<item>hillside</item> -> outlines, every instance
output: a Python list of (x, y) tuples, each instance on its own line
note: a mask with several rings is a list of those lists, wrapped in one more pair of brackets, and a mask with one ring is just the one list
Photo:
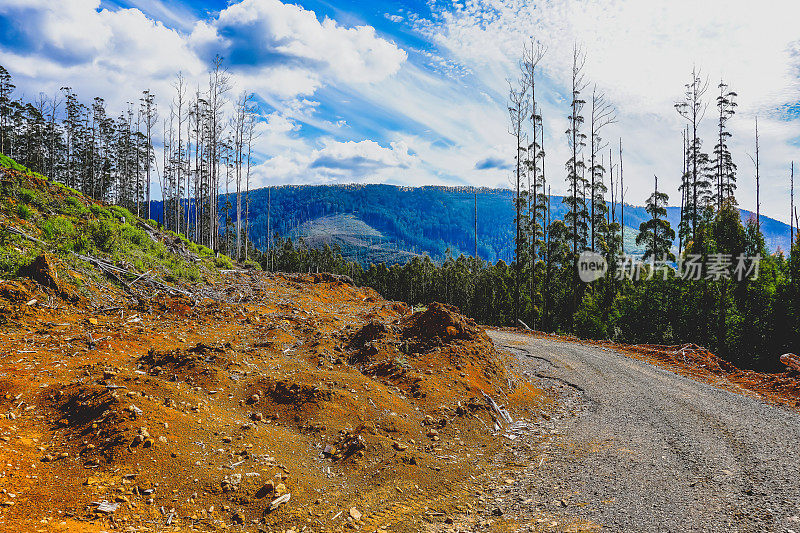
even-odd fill
[(307, 221), (290, 231), (287, 236), (295, 241), (302, 239), (310, 246), (319, 248), (327, 245), (332, 247), (337, 246), (345, 259), (365, 264), (370, 262), (392, 264), (405, 263), (417, 254), (401, 249), (388, 237), (353, 214), (336, 214), (322, 217)]
[(2, 188), (0, 192), (0, 227), (3, 231), (0, 246), (0, 276), (9, 277), (21, 276), (38, 277), (31, 264), (44, 271), (61, 294), (75, 300), (91, 298), (91, 291), (116, 283), (132, 296), (155, 286), (173, 294), (185, 293), (185, 284), (211, 281), (218, 278), (220, 268), (233, 268), (231, 260), (223, 255), (217, 256), (208, 248), (187, 241), (184, 237), (159, 229), (156, 223), (138, 218), (122, 207), (104, 205), (86, 198), (78, 192), (30, 171), (4, 156), (0, 156), (0, 173)]
[(0, 169), (3, 278), (0, 282), (0, 442), (0, 530), (84, 532), (122, 531), (266, 531), (423, 530), (422, 524), (464, 514), (490, 515), (495, 503), (477, 497), (517, 469), (496, 463), (511, 441), (498, 439), (492, 430), (510, 427), (503, 417), (535, 419), (553, 404), (498, 352), (482, 328), (450, 306), (433, 303), (416, 312), (338, 276), (273, 274), (244, 269), (167, 233), (121, 209), (105, 206), (23, 170)]
[[(502, 259), (507, 262), (512, 259), (514, 238), (512, 200), (512, 191), (504, 189), (435, 187), (431, 186), (414, 188), (385, 185), (337, 185), (333, 186), (283, 186), (251, 191), (250, 220), (250, 236), (260, 248), (267, 244), (268, 211), (271, 230), (285, 236), (310, 238), (314, 243), (340, 244), (347, 257), (366, 264), (370, 262), (403, 262), (412, 254), (426, 253), (440, 260), (448, 248), (456, 255), (460, 253), (473, 255), (475, 244), (474, 226), (475, 200), (477, 195), (478, 253), (481, 258), (493, 262)], [(634, 244), (640, 223), (648, 218), (644, 207), (625, 205), (625, 250), (632, 253), (642, 253), (642, 249)], [(787, 251), (789, 243), (789, 226), (762, 215), (762, 228), (768, 248), (774, 252), (778, 247)], [(567, 210), (560, 196), (552, 196), (553, 219), (562, 219)], [(669, 207), (668, 217), (673, 228), (677, 228), (680, 212), (679, 207)], [(754, 215), (749, 211), (740, 209), (740, 217), (744, 222)], [(154, 204), (156, 218), (161, 209), (160, 204)], [(617, 206), (616, 217), (621, 217)]]

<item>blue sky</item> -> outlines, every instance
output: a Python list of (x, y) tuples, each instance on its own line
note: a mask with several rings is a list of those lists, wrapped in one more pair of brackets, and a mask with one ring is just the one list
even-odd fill
[[(656, 172), (675, 202), (681, 159), (681, 121), (672, 108), (696, 64), (711, 81), (707, 98), (712, 104), (718, 80), (723, 77), (740, 96), (737, 117), (732, 121), (734, 157), (739, 166), (739, 197), (742, 207), (753, 209), (752, 128), (757, 114), (762, 138), (763, 213), (787, 221), (788, 165), (797, 156), (800, 55), (797, 2), (779, 0), (757, 9), (743, 0), (696, 2), (685, 0), (439, 0), (396, 2), (381, 1), (265, 0), (219, 1), (103, 0), (1, 0), (0, 5), (0, 61), (13, 75), (20, 92), (31, 98), (69, 84), (87, 101), (97, 95), (105, 97), (113, 113), (121, 111), (147, 87), (156, 92), (163, 115), (168, 111), (175, 72), (180, 70), (192, 86), (204, 85), (209, 59), (218, 53), (225, 57), (231, 77), (231, 100), (244, 91), (253, 93), (259, 105), (257, 184), (381, 182), (408, 185), (430, 184), (508, 186), (514, 151), (506, 114), (507, 78), (517, 77), (516, 65), (523, 44), (534, 37), (549, 48), (540, 72), (539, 96), (544, 116), (549, 175), (554, 195), (563, 192), (569, 61), (573, 43), (579, 42), (587, 51), (586, 80), (615, 105), (619, 120), (602, 133), (615, 147), (622, 137), (625, 148), (626, 201), (643, 203)], [(713, 145), (713, 104), (702, 127), (708, 151)]]

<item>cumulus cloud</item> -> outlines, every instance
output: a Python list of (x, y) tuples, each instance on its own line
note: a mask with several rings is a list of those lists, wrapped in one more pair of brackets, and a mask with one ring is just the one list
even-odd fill
[[(186, 20), (187, 11), (179, 6), (169, 7), (158, 0), (131, 0), (142, 9), (102, 8), (100, 0), (6, 0), (0, 3), (0, 63), (11, 72), (20, 93), (29, 98), (41, 91), (51, 94), (68, 84), (86, 101), (96, 95), (106, 98), (110, 115), (125, 110), (129, 101), (136, 102), (143, 88), (153, 91), (162, 114), (166, 114), (174, 92), (172, 85), (176, 72), (182, 71), (187, 87), (203, 89), (210, 58), (217, 53), (224, 56), (233, 95), (245, 90), (256, 95), (267, 113), (258, 124), (255, 153), (270, 164), (275, 177), (285, 179), (362, 179), (371, 172), (380, 179), (386, 169), (406, 167), (412, 157), (404, 145), (381, 145), (351, 131), (348, 136), (356, 140), (340, 143), (331, 139), (317, 140), (314, 135), (334, 134), (349, 127), (346, 118), (339, 116), (328, 119), (317, 115), (320, 102), (312, 97), (321, 89), (335, 84), (337, 93), (347, 95), (349, 85), (368, 86), (393, 76), (407, 60), (406, 52), (368, 26), (346, 27), (329, 18), (319, 19), (313, 11), (275, 0), (245, 0), (232, 4), (203, 20)], [(153, 17), (159, 16), (171, 24), (167, 26)]]
[(244, 0), (223, 9), (215, 20), (197, 26), (194, 37), (195, 45), (207, 55), (218, 53), (225, 56), (236, 66), (256, 68), (278, 64), (328, 73), (337, 79), (351, 83), (379, 81), (397, 72), (407, 56), (405, 51), (377, 35), (373, 27), (364, 25), (347, 29), (328, 17), (320, 22), (314, 12), (293, 4), (285, 4), (277, 0)]
[(19, 39), (0, 39), (0, 62), (12, 73), (18, 86), (30, 95), (43, 91), (51, 94), (64, 85), (70, 85), (85, 98), (102, 95), (111, 105), (112, 110), (121, 111), (126, 101), (135, 100), (142, 89), (150, 88), (162, 94), (169, 92), (169, 80), (180, 70), (190, 75), (204, 72), (206, 67), (189, 48), (182, 34), (146, 17), (139, 9), (120, 9), (113, 11), (100, 8), (100, 0), (24, 1), (11, 0), (0, 5), (0, 20), (4, 21), (2, 31), (7, 34), (9, 25), (13, 25)]
[(321, 147), (276, 154), (254, 169), (254, 173), (260, 184), (357, 182), (367, 180), (371, 182), (394, 182), (403, 173), (420, 164), (416, 156), (410, 152), (407, 144), (402, 141), (392, 142), (385, 146), (371, 140), (342, 142), (331, 139), (323, 139)]

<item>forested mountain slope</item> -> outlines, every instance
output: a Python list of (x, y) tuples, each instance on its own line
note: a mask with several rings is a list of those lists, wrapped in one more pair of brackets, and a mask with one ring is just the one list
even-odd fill
[[(481, 258), (493, 262), (502, 259), (508, 262), (513, 258), (514, 238), (512, 191), (504, 189), (429, 186), (412, 188), (387, 185), (334, 185), (330, 186), (285, 186), (258, 189), (250, 192), (250, 238), (260, 248), (266, 247), (268, 231), (296, 239), (302, 236), (313, 245), (338, 244), (348, 259), (355, 259), (364, 264), (372, 262), (403, 263), (413, 254), (426, 253), (440, 260), (448, 248), (455, 254), (474, 254), (475, 201), (477, 197), (478, 253)], [(650, 218), (643, 206), (625, 205), (625, 251), (641, 254), (641, 249), (634, 244), (640, 223)], [(789, 248), (789, 226), (762, 215), (762, 228), (767, 246), (772, 251)], [(562, 219), (567, 209), (560, 196), (553, 196), (551, 201), (552, 219)], [(680, 213), (679, 207), (669, 207), (668, 219), (676, 230)], [(225, 227), (225, 195), (220, 199), (221, 227)], [(754, 214), (740, 208), (740, 216), (744, 222)], [(154, 217), (160, 217), (161, 204), (154, 204)], [(617, 205), (614, 213), (619, 222), (621, 208)], [(235, 210), (230, 210), (230, 219), (235, 221)]]

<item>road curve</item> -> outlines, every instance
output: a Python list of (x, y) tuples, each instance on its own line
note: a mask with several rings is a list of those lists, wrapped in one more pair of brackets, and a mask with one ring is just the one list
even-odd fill
[[(544, 384), (556, 384), (582, 406), (578, 415), (558, 419), (555, 426), (559, 438), (538, 467), (527, 469), (521, 489), (536, 506), (594, 523), (609, 531), (639, 531), (800, 532), (800, 414), (750, 398), (724, 391), (606, 349), (495, 331), (488, 332), (498, 347), (515, 353), (528, 373)], [(558, 511), (547, 507), (553, 502), (561, 503)]]

